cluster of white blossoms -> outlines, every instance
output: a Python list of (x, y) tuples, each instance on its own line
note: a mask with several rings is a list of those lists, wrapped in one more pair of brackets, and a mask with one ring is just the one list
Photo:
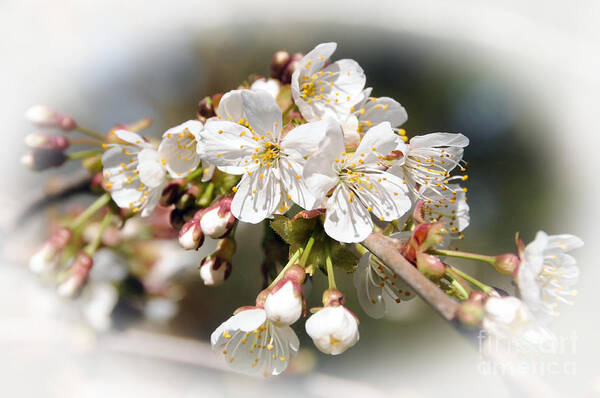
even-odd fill
[[(197, 250), (207, 237), (218, 240), (215, 251), (201, 261), (198, 272), (207, 287), (220, 285), (229, 277), (236, 248), (235, 234), (238, 223), (266, 223), (281, 239), (266, 237), (263, 243), (267, 257), (262, 268), (266, 288), (258, 294), (255, 305), (240, 308), (211, 335), (211, 343), (236, 370), (273, 375), (283, 372), (299, 349), (299, 340), (292, 326), (308, 313), (301, 285), (319, 270), (327, 275), (329, 287), (322, 295), (322, 307), (313, 308), (304, 328), (320, 351), (333, 355), (341, 354), (359, 341), (358, 319), (344, 304), (344, 296), (335, 286), (334, 267), (353, 273), (360, 307), (374, 319), (389, 315), (394, 307), (417, 296), (428, 282), (460, 302), (455, 317), (466, 326), (483, 328), (495, 337), (541, 345), (553, 336), (545, 327), (546, 318), (557, 314), (558, 303), (570, 303), (579, 272), (574, 259), (565, 252), (582, 246), (582, 241), (571, 235), (548, 236), (541, 231), (527, 247), (517, 239), (518, 256), (509, 252), (495, 257), (451, 250), (470, 223), (467, 189), (459, 184), (467, 180), (463, 155), (470, 141), (462, 134), (439, 132), (409, 137), (401, 127), (409, 118), (403, 106), (390, 97), (372, 97), (363, 68), (354, 60), (329, 61), (338, 45), (324, 42), (302, 57), (279, 51), (273, 59), (270, 79), (258, 78), (224, 94), (216, 94), (201, 100), (197, 117), (165, 131), (159, 143), (138, 135), (139, 126), (115, 128), (107, 136), (84, 129), (68, 116), (37, 107), (27, 115), (36, 124), (86, 132), (106, 150), (93, 152), (102, 162), (101, 186), (108, 192), (52, 238), (31, 259), (30, 269), (40, 273), (59, 268), (69, 253), (80, 251), (59, 290), (75, 295), (88, 278), (94, 252), (99, 248), (101, 239), (92, 236), (83, 250), (74, 238), (97, 210), (107, 207), (100, 236), (116, 215), (120, 223), (136, 213), (149, 217), (159, 204), (168, 211), (170, 226), (178, 230), (178, 243), (185, 250)], [(454, 257), (477, 260), (491, 265), (500, 273), (513, 276), (517, 290), (514, 296), (502, 297), (497, 290), (444, 262)], [(69, 140), (37, 133), (26, 140), (32, 151), (26, 162), (33, 168), (55, 167), (65, 162)], [(382, 239), (403, 256), (412, 273), (424, 280), (402, 280), (398, 265), (384, 262), (368, 242), (372, 239)], [(160, 290), (150, 277), (144, 288)], [(125, 211), (108, 206), (110, 199)]]

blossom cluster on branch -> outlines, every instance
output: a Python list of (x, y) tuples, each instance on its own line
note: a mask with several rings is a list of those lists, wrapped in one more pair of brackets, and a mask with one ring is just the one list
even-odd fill
[[(330, 61), (337, 44), (323, 42), (305, 55), (278, 51), (271, 61), (271, 78), (254, 77), (228, 93), (211, 95), (200, 101), (196, 118), (166, 130), (159, 143), (139, 133), (151, 124), (145, 119), (131, 125), (117, 125), (105, 135), (80, 126), (74, 119), (41, 105), (28, 110), (27, 117), (37, 125), (86, 134), (86, 139), (37, 132), (25, 139), (31, 150), (22, 161), (35, 170), (58, 166), (71, 159), (81, 159), (84, 167), (94, 175), (91, 190), (101, 195), (92, 206), (64, 222), (31, 258), (30, 268), (37, 273), (56, 275), (59, 295), (76, 296), (87, 284), (99, 247), (115, 248), (119, 245), (106, 241), (107, 230), (125, 228), (136, 214), (152, 219), (158, 211), (166, 214), (182, 249), (196, 251), (209, 238), (218, 240), (216, 250), (200, 262), (199, 275), (207, 286), (221, 285), (232, 273), (238, 222), (266, 224), (264, 246), (266, 257), (262, 268), (265, 284), (253, 305), (239, 308), (211, 334), (211, 343), (236, 370), (274, 375), (283, 372), (299, 349), (299, 339), (291, 326), (308, 314), (302, 284), (321, 273), (327, 277), (329, 288), (322, 293), (322, 306), (312, 308), (304, 327), (320, 352), (339, 355), (359, 341), (358, 317), (345, 306), (344, 296), (335, 284), (335, 268), (353, 274), (358, 300), (366, 314), (378, 319), (421, 292), (361, 244), (372, 232), (390, 236), (405, 259), (438, 288), (461, 303), (456, 317), (464, 327), (481, 327), (497, 338), (538, 346), (553, 338), (545, 323), (561, 302), (571, 302), (579, 270), (568, 251), (582, 245), (581, 240), (571, 235), (548, 235), (541, 231), (527, 247), (517, 236), (515, 253), (490, 256), (447, 249), (451, 241), (463, 238), (470, 219), (465, 187), (459, 185), (468, 179), (463, 153), (470, 141), (462, 134), (439, 132), (409, 137), (401, 127), (408, 117), (405, 108), (392, 98), (371, 96), (364, 71), (356, 61), (349, 59)], [(511, 297), (443, 261), (463, 257), (488, 264), (502, 274), (512, 276), (518, 290)], [(84, 144), (95, 148), (66, 154), (67, 147)], [(91, 222), (100, 223), (91, 238), (82, 233)], [(152, 283), (143, 278), (145, 289), (152, 289)]]

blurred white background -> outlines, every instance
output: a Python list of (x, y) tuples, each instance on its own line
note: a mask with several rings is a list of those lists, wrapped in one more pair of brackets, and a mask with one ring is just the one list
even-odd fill
[[(588, 396), (600, 393), (600, 368), (596, 363), (600, 353), (597, 331), (600, 326), (599, 299), (595, 282), (600, 276), (600, 267), (593, 251), (600, 246), (596, 229), (599, 186), (597, 161), (600, 135), (597, 131), (600, 99), (600, 2), (591, 0), (567, 3), (558, 1), (513, 1), (443, 0), (355, 2), (346, 1), (256, 2), (232, 1), (53, 1), (47, 2), (3, 0), (0, 4), (0, 49), (3, 59), (0, 76), (3, 140), (0, 150), (0, 217), (9, 221), (22, 198), (40, 182), (22, 170), (18, 159), (24, 150), (22, 138), (29, 130), (21, 115), (32, 103), (50, 103), (60, 109), (61, 104), (74, 103), (86, 110), (86, 91), (102, 89), (92, 86), (118, 75), (114, 72), (141, 52), (164, 47), (177, 49), (180, 42), (210, 31), (209, 41), (231, 40), (227, 33), (240, 24), (259, 31), (270, 24), (306, 23), (309, 30), (315, 23), (334, 24), (350, 30), (372, 27), (434, 41), (444, 53), (454, 46), (468, 48), (481, 64), (511, 80), (525, 101), (535, 105), (549, 128), (547, 132), (523, 138), (549, 154), (557, 184), (569, 183), (570, 192), (561, 199), (562, 210), (555, 214), (551, 224), (582, 237), (587, 247), (576, 254), (583, 271), (576, 306), (564, 310), (556, 328), (561, 333), (577, 332), (576, 375), (559, 375), (549, 382), (560, 393)], [(430, 333), (432, 350), (414, 353), (410, 341), (399, 341), (392, 358), (376, 340), (361, 339), (361, 344), (373, 346), (371, 356), (339, 357), (340, 367), (299, 380), (258, 381), (218, 370), (221, 365), (206, 351), (197, 351), (203, 362), (218, 369), (209, 370), (195, 365), (197, 358), (186, 358), (186, 341), (173, 353), (166, 347), (161, 359), (121, 351), (143, 351), (143, 337), (129, 336), (128, 343), (109, 341), (98, 347), (92, 344), (94, 338), (86, 333), (67, 328), (33, 298), (35, 281), (12, 264), (2, 264), (0, 271), (0, 390), (5, 397), (28, 396), (76, 397), (117, 396), (207, 396), (272, 395), (283, 392), (301, 396), (329, 396), (340, 393), (349, 396), (429, 396), (434, 394), (504, 396), (509, 394), (498, 377), (477, 375), (478, 353), (454, 335), (444, 336), (445, 329)], [(528, 197), (514, 197), (516, 201), (528, 201)], [(40, 301), (51, 306), (50, 298)]]

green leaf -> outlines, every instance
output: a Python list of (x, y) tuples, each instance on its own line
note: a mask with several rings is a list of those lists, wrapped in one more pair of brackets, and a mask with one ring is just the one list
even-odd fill
[(273, 220), (270, 224), (272, 229), (289, 245), (303, 248), (310, 237), (317, 224), (317, 218), (307, 219), (301, 218), (294, 220), (281, 215), (275, 215)]

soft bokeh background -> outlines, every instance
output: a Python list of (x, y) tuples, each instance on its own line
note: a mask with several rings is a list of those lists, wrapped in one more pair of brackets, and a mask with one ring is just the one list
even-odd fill
[[(0, 151), (3, 174), (0, 180), (0, 209), (4, 258), (0, 270), (0, 373), (4, 381), (0, 387), (4, 396), (162, 396), (269, 395), (328, 396), (332, 394), (379, 396), (428, 396), (452, 392), (463, 395), (509, 396), (501, 378), (479, 374), (480, 355), (418, 299), (402, 308), (395, 321), (370, 321), (349, 293), (349, 304), (361, 319), (361, 342), (339, 358), (320, 355), (305, 338), (301, 365), (312, 370), (268, 380), (244, 377), (223, 370), (221, 360), (205, 344), (210, 333), (234, 308), (251, 302), (260, 286), (260, 227), (244, 227), (231, 279), (220, 289), (208, 289), (192, 276), (180, 313), (170, 325), (154, 325), (119, 314), (118, 331), (98, 336), (58, 315), (52, 298), (39, 291), (38, 283), (23, 265), (24, 248), (44, 238), (39, 220), (15, 230), (12, 221), (26, 200), (40, 193), (44, 180), (55, 171), (38, 176), (20, 167), (19, 157), (26, 150), (21, 138), (33, 129), (21, 118), (25, 108), (34, 103), (46, 103), (71, 114), (84, 124), (100, 130), (148, 116), (156, 121), (150, 132), (157, 137), (167, 128), (193, 117), (197, 101), (205, 95), (230, 90), (252, 73), (267, 75), (270, 57), (275, 50), (307, 51), (321, 41), (338, 41), (335, 59), (354, 58), (362, 65), (376, 96), (393, 96), (409, 110), (408, 135), (437, 131), (462, 132), (472, 140), (465, 157), (470, 162), (468, 187), (472, 221), (461, 249), (497, 253), (512, 250), (513, 233), (518, 230), (528, 242), (539, 228), (551, 233), (571, 232), (582, 237), (587, 247), (575, 254), (583, 269), (576, 306), (565, 309), (555, 328), (560, 337), (576, 332), (577, 350), (558, 359), (576, 363), (576, 375), (546, 375), (545, 381), (559, 393), (600, 394), (600, 373), (595, 363), (600, 351), (596, 336), (599, 323), (595, 280), (600, 274), (593, 252), (598, 242), (595, 231), (597, 183), (597, 109), (600, 97), (599, 2), (582, 1), (565, 8), (561, 2), (419, 1), (383, 1), (358, 5), (340, 1), (298, 3), (222, 1), (218, 2), (60, 1), (47, 2), (6, 1), (0, 4), (0, 47), (4, 61), (0, 71), (3, 140)], [(465, 268), (509, 290), (508, 281), (465, 262)], [(324, 281), (314, 283), (311, 304), (317, 304)], [(352, 293), (351, 277), (341, 276), (343, 290)], [(303, 336), (301, 321), (296, 330)]]

